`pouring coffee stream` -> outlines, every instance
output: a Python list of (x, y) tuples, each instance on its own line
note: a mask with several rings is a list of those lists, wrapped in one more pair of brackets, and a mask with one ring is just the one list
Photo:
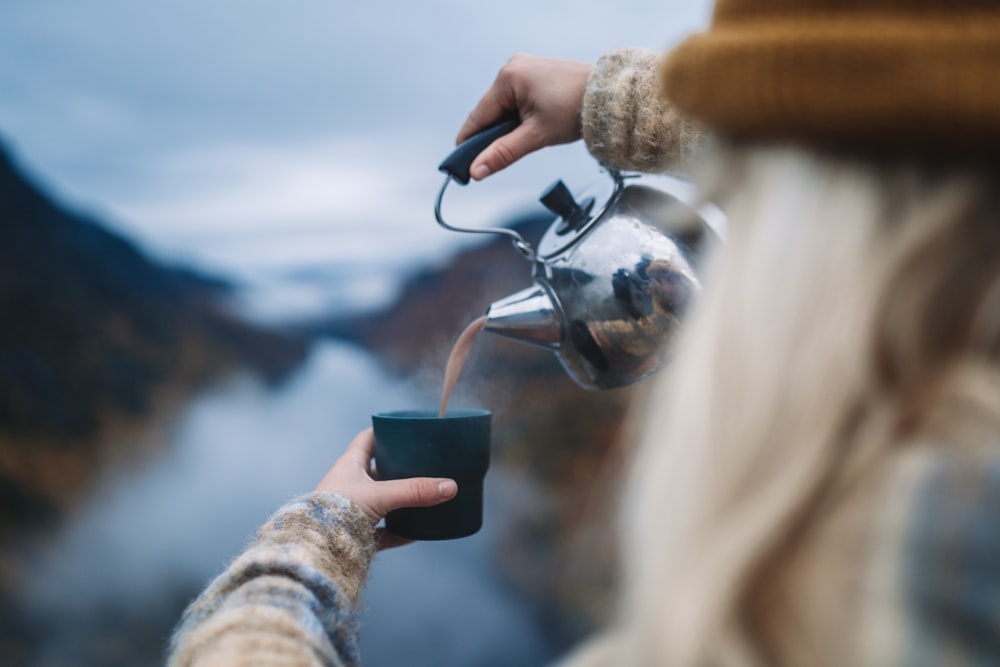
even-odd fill
[(447, 361), (438, 418), (445, 418), (450, 397), (475, 338), (483, 328), (486, 322), (485, 316), (476, 319), (466, 327), (456, 342)]
[[(589, 196), (578, 200), (562, 181), (556, 181), (539, 199), (556, 217), (535, 248), (511, 228), (461, 228), (443, 220), (442, 201), (452, 180), (464, 186), (470, 181), (469, 169), (476, 156), (496, 139), (514, 130), (520, 122), (508, 118), (459, 145), (438, 167), (447, 175), (436, 200), (435, 216), (441, 227), (458, 232), (498, 234), (510, 237), (517, 252), (532, 264), (533, 285), (489, 305), (480, 329), (554, 351), (568, 375), (585, 389), (607, 389), (624, 386), (645, 378), (670, 361), (672, 339), (690, 302), (701, 290), (700, 270), (705, 253), (720, 240), (699, 209), (685, 203), (679, 193), (668, 192), (664, 183), (651, 184), (651, 178), (608, 169), (612, 192), (604, 198)], [(441, 397), (443, 412), (448, 396)]]

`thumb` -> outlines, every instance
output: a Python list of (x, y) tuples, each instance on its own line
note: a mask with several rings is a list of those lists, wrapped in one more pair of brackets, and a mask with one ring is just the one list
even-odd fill
[(529, 125), (523, 123), (514, 130), (508, 134), (501, 137), (488, 146), (473, 162), (470, 169), (470, 174), (474, 180), (478, 181), (509, 166), (526, 155), (545, 146), (537, 137)]
[(443, 478), (430, 478), (422, 477), (378, 482), (379, 489), (379, 513), (383, 515), (397, 509), (409, 507), (426, 507), (436, 505), (451, 499), (457, 494), (457, 485), (454, 480)]

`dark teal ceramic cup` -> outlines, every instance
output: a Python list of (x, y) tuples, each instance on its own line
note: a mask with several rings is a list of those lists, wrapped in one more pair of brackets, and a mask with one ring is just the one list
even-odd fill
[(402, 538), (418, 540), (442, 540), (464, 537), (475, 533), (482, 527), (483, 487), (490, 456), (491, 412), (484, 410), (464, 410), (454, 409), (439, 419), (437, 410), (411, 410), (375, 413), (372, 417), (375, 439), (374, 458), (379, 477), (386, 480), (416, 477), (446, 477), (456, 480), (458, 487), (457, 495), (449, 501), (433, 507), (400, 509), (390, 512), (385, 519), (386, 530)]

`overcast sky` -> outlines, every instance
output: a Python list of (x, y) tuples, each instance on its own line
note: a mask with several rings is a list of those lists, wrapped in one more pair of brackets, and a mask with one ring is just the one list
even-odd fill
[[(449, 241), (433, 222), (432, 203), (441, 179), (435, 167), (449, 150), (460, 123), (510, 55), (520, 51), (593, 61), (608, 47), (635, 46), (664, 49), (708, 22), (707, 0), (618, 0), (614, 2), (521, 0), (493, 3), (452, 0), (377, 0), (349, 3), (331, 0), (5, 0), (0, 3), (0, 133), (28, 168), (67, 201), (103, 216), (160, 252), (228, 269), (349, 258), (372, 262), (384, 254), (415, 256)], [(462, 222), (488, 223), (518, 202), (531, 202), (554, 176), (572, 176), (593, 166), (581, 148), (550, 149), (456, 198), (449, 211)]]

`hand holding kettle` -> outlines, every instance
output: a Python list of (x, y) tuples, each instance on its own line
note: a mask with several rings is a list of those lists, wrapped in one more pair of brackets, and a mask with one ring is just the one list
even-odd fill
[(534, 248), (513, 228), (463, 228), (445, 220), (442, 203), (449, 184), (468, 185), (471, 166), (484, 149), (515, 133), (521, 127), (517, 118), (506, 119), (470, 137), (445, 158), (438, 169), (447, 175), (435, 203), (435, 217), (440, 226), (453, 231), (504, 235), (512, 239), (514, 247), (532, 264), (533, 286), (493, 303), (486, 312), (483, 331), (537, 345), (554, 352), (571, 378), (586, 389), (613, 389), (641, 380), (665, 365), (673, 354), (670, 343), (688, 305), (701, 289), (700, 260), (719, 239), (698, 210), (687, 205), (679, 194), (647, 184), (642, 176), (607, 170), (611, 178), (609, 195), (576, 197), (560, 179), (541, 195), (540, 202), (557, 217)]
[[(688, 305), (701, 289), (701, 259), (719, 240), (714, 229), (708, 225), (698, 204), (691, 208), (674, 186), (604, 166), (611, 178), (610, 191), (575, 195), (559, 180), (542, 193), (540, 200), (557, 218), (534, 248), (511, 228), (464, 228), (446, 221), (441, 206), (449, 183), (464, 185), (503, 168), (536, 149), (580, 139), (583, 134), (584, 98), (594, 71), (590, 64), (520, 54), (509, 61), (470, 115), (458, 136), (460, 144), (438, 167), (447, 175), (434, 208), (438, 224), (452, 231), (499, 234), (511, 238), (517, 251), (532, 264), (532, 286), (489, 305), (483, 331), (534, 344), (554, 352), (571, 378), (587, 389), (608, 389), (634, 383), (667, 364), (673, 352), (671, 342)], [(656, 61), (647, 60), (651, 72)]]
[(515, 55), (501, 70), (493, 84), (469, 115), (457, 137), (457, 143), (461, 143), (495, 123), (506, 115), (519, 115), (522, 124), (510, 133), (496, 140), (482, 151), (471, 165), (471, 177), (478, 181), (504, 168), (533, 151), (549, 146), (574, 142), (581, 138), (581, 110), (587, 81), (592, 68), (590, 63), (528, 55)]

